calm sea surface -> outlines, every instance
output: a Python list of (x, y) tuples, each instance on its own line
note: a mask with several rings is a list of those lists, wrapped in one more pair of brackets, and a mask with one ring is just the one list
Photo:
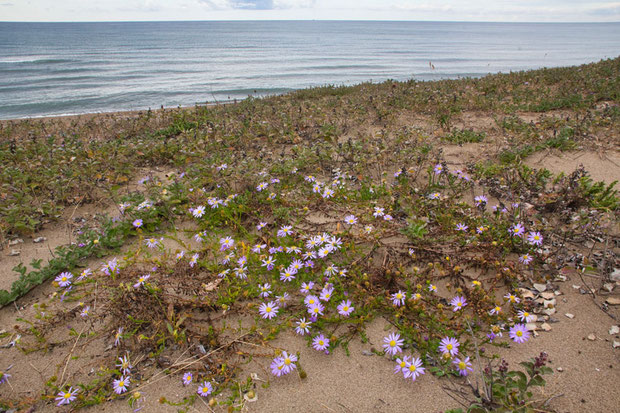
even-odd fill
[(38, 116), (152, 108), (200, 103), (281, 93), (296, 89), (327, 84), (348, 85), (366, 81), (454, 78), (537, 68), (580, 64), (617, 56), (620, 52), (620, 23), (600, 24), (527, 24), (491, 23), (286, 21), (272, 22), (247, 22), (53, 23), (0, 23), (0, 119)]

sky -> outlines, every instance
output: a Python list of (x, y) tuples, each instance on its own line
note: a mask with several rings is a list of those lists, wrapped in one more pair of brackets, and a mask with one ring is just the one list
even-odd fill
[(518, 22), (620, 22), (620, 1), (600, 0), (0, 0), (0, 21), (150, 21), (173, 20), (388, 20), (436, 21), (495, 21)]

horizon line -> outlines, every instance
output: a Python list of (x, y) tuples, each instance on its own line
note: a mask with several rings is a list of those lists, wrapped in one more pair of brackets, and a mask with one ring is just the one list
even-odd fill
[(351, 20), (347, 19), (215, 19), (209, 20), (205, 19), (193, 20), (178, 19), (180, 20), (85, 20), (81, 21), (63, 20), (35, 21), (0, 20), (0, 24), (5, 23), (171, 23), (194, 22), (400, 22), (405, 23), (409, 22), (414, 23), (499, 23), (522, 24), (619, 24), (620, 21), (517, 21), (495, 20), (404, 20), (378, 19), (355, 19)]

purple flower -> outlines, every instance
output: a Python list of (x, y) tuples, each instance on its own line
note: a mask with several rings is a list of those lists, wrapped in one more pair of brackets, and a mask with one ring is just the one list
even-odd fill
[(71, 273), (67, 272), (63, 272), (55, 278), (55, 280), (59, 285), (61, 287), (67, 287), (71, 285), (73, 276)]
[(434, 168), (434, 173), (437, 175), (441, 174), (443, 170), (443, 166), (440, 164), (436, 164)]
[(193, 209), (190, 209), (190, 211), (194, 217), (199, 218), (201, 218), (205, 213), (205, 206), (203, 205), (201, 205)]
[(120, 340), (124, 337), (122, 337), (123, 331), (124, 330), (123, 327), (119, 327), (116, 333), (115, 334), (115, 341), (114, 345), (117, 346), (120, 344)]
[(383, 347), (385, 352), (391, 356), (395, 355), (402, 352), (402, 345), (404, 344), (404, 340), (401, 339), (399, 333), (391, 333), (386, 337), (384, 337), (383, 342), (384, 342)]
[(425, 373), (425, 368), (422, 367), (422, 363), (420, 358), (413, 357), (410, 363), (409, 361), (403, 370), (404, 376), (406, 379), (411, 377), (414, 382), (418, 376)]
[(456, 226), (456, 230), (459, 231), (467, 231), (468, 228), (469, 227), (462, 223), (458, 223)]
[(334, 289), (331, 285), (330, 285), (323, 288), (319, 297), (320, 300), (325, 301), (329, 301), (333, 293)]
[(473, 371), (472, 364), (469, 357), (467, 357), (463, 360), (456, 358), (453, 362), (453, 363), (456, 367), (458, 371), (461, 376), (467, 376), (469, 372)]
[(292, 227), (293, 226), (282, 226), (277, 233), (278, 238), (279, 237), (284, 237), (293, 234)]
[(526, 324), (515, 324), (509, 331), (509, 335), (511, 339), (515, 342), (520, 344), (525, 342), (530, 338), (530, 333), (527, 329)]
[(398, 292), (392, 294), (391, 299), (394, 306), (400, 306), (404, 305), (404, 302), (406, 298), (406, 293), (402, 292), (404, 291), (399, 290)]
[(528, 236), (528, 242), (532, 245), (542, 246), (543, 238), (540, 232), (530, 232)]
[(337, 308), (339, 314), (343, 316), (347, 317), (354, 311), (354, 307), (351, 306), (351, 301), (349, 300), (343, 300)]
[(307, 310), (309, 314), (310, 314), (314, 317), (318, 317), (318, 315), (323, 315), (323, 312), (325, 308), (320, 302), (315, 302), (317, 303), (310, 304), (307, 306)]
[(483, 206), (487, 204), (488, 200), (486, 196), (482, 195), (478, 196), (477, 195), (474, 199), (476, 206)]
[(129, 377), (121, 376), (121, 378), (113, 381), (113, 388), (115, 392), (115, 393), (120, 394), (124, 393), (127, 391), (127, 387), (130, 383), (130, 379)]
[(134, 223), (132, 223), (135, 228), (141, 228), (143, 225), (143, 220), (141, 219), (137, 219), (132, 222)]
[(301, 318), (297, 323), (297, 327), (295, 329), (296, 333), (300, 335), (304, 335), (309, 333), (309, 328), (312, 323), (310, 322), (306, 322), (305, 318)]
[(213, 388), (210, 382), (205, 381), (198, 387), (197, 394), (203, 397), (207, 397), (208, 396), (212, 393), (213, 389)]
[(221, 246), (220, 251), (224, 251), (229, 249), (233, 247), (235, 241), (229, 236), (230, 237), (221, 238), (220, 241)]
[(260, 294), (258, 295), (261, 297), (266, 298), (271, 294), (270, 287), (271, 289), (271, 285), (268, 283), (264, 283), (266, 284), (259, 285)]
[(519, 223), (516, 224), (515, 223), (511, 229), (511, 233), (513, 236), (522, 237), (525, 231), (524, 227)]
[(272, 373), (273, 374), (279, 377), (282, 375), (285, 375), (293, 371), (296, 367), (295, 361), (297, 361), (297, 355), (288, 354), (285, 350), (280, 357), (277, 357), (273, 360), (271, 365)]
[[(267, 258), (262, 260), (262, 266), (267, 268), (268, 271), (271, 271), (274, 267), (275, 263), (275, 259), (271, 256), (270, 256)], [(270, 253), (274, 253), (272, 252), (270, 251)]]
[(357, 218), (353, 215), (348, 215), (344, 217), (344, 222), (349, 225), (354, 225), (356, 222), (357, 224)]
[(119, 358), (119, 363), (115, 365), (117, 366), (123, 375), (128, 375), (130, 374), (130, 370), (133, 366), (130, 364), (129, 359), (127, 355), (124, 356)]
[(280, 273), (280, 280), (285, 282), (289, 282), (295, 279), (295, 275), (297, 272), (297, 270), (293, 268), (289, 267)]
[(77, 389), (74, 390), (71, 386), (67, 391), (59, 391), (59, 392), (54, 400), (58, 402), (57, 406), (67, 405), (69, 404), (76, 399), (76, 396), (79, 390)]
[[(6, 372), (0, 371), (0, 384), (2, 384), (8, 381), (8, 380), (11, 376), (10, 374)], [(10, 343), (14, 345), (15, 345), (15, 342)], [(9, 368), (10, 369), (12, 366), (9, 367)]]
[(193, 380), (193, 376), (191, 372), (186, 372), (183, 376), (183, 380), (182, 378), (183, 383), (185, 386), (190, 385)]
[(275, 302), (272, 301), (267, 303), (262, 303), (259, 308), (259, 312), (263, 318), (267, 319), (271, 319), (277, 315), (279, 307), (277, 306)]
[(467, 301), (466, 301), (465, 297), (459, 296), (457, 296), (452, 299), (450, 303), (453, 307), (453, 311), (455, 312), (462, 309), (463, 307), (467, 305)]
[(533, 260), (533, 257), (527, 253), (519, 257), (519, 261), (524, 264), (527, 265)]
[(408, 363), (410, 363), (409, 358), (410, 360), (410, 356), (403, 356), (403, 358), (397, 358), (396, 361), (396, 365), (394, 368), (394, 374), (404, 372), (404, 370)]
[(522, 310), (521, 310), (519, 311), (518, 311), (517, 315), (521, 321), (528, 323), (535, 321), (535, 316), (526, 311)]
[(314, 282), (310, 281), (311, 282), (304, 282), (302, 283), (300, 291), (302, 294), (306, 294), (310, 292), (314, 286)]
[(318, 351), (324, 351), (328, 348), (329, 344), (329, 339), (325, 338), (325, 336), (321, 333), (320, 335), (316, 336), (313, 340), (313, 348)]
[(444, 355), (448, 354), (451, 356), (456, 356), (458, 353), (458, 348), (460, 344), (455, 338), (449, 337), (445, 337), (445, 338), (441, 340), (440, 344), (439, 349)]
[(146, 274), (146, 275), (141, 276), (133, 286), (135, 288), (139, 288), (140, 286), (144, 286), (145, 281), (149, 279), (150, 278), (150, 274)]

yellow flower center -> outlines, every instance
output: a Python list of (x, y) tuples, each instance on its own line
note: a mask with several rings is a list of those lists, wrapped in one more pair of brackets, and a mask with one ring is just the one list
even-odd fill
[(403, 361), (400, 362), (400, 367), (403, 368), (406, 366), (406, 363)]
[(284, 362), (285, 362), (286, 365), (290, 365), (291, 364), (291, 360), (288, 358), (286, 358)]
[(453, 345), (451, 344), (447, 344), (446, 347), (448, 350), (452, 350), (453, 349)]
[(67, 281), (67, 277), (63, 277), (61, 280), (64, 282)]
[(124, 385), (124, 381), (120, 381), (119, 383), (119, 387), (124, 387), (125, 383)]
[(323, 340), (319, 340), (319, 345), (323, 346), (324, 345), (324, 341)]
[(71, 393), (67, 392), (69, 393), (65, 393), (63, 397), (66, 399), (69, 399), (71, 397)]
[(466, 364), (462, 361), (458, 363), (458, 366), (460, 370), (464, 370), (466, 368)]
[(349, 307), (348, 306), (344, 306), (343, 309), (343, 311), (346, 311), (344, 312), (348, 311)]
[(411, 366), (410, 364), (409, 370), (412, 372), (416, 371), (416, 366), (412, 364)]
[(203, 387), (202, 392), (205, 393), (209, 392), (209, 391), (208, 387)]
[(397, 344), (396, 343), (394, 340), (391, 340), (389, 343), (390, 346), (393, 347)]
[(272, 308), (270, 307), (266, 307), (266, 311), (265, 309), (266, 312), (271, 312), (272, 310)]
[(528, 316), (529, 318), (529, 313), (528, 312), (524, 312), (523, 315), (523, 316), (527, 318)]
[(522, 337), (523, 333), (521, 332), (523, 331), (517, 330), (515, 334), (519, 337)]

